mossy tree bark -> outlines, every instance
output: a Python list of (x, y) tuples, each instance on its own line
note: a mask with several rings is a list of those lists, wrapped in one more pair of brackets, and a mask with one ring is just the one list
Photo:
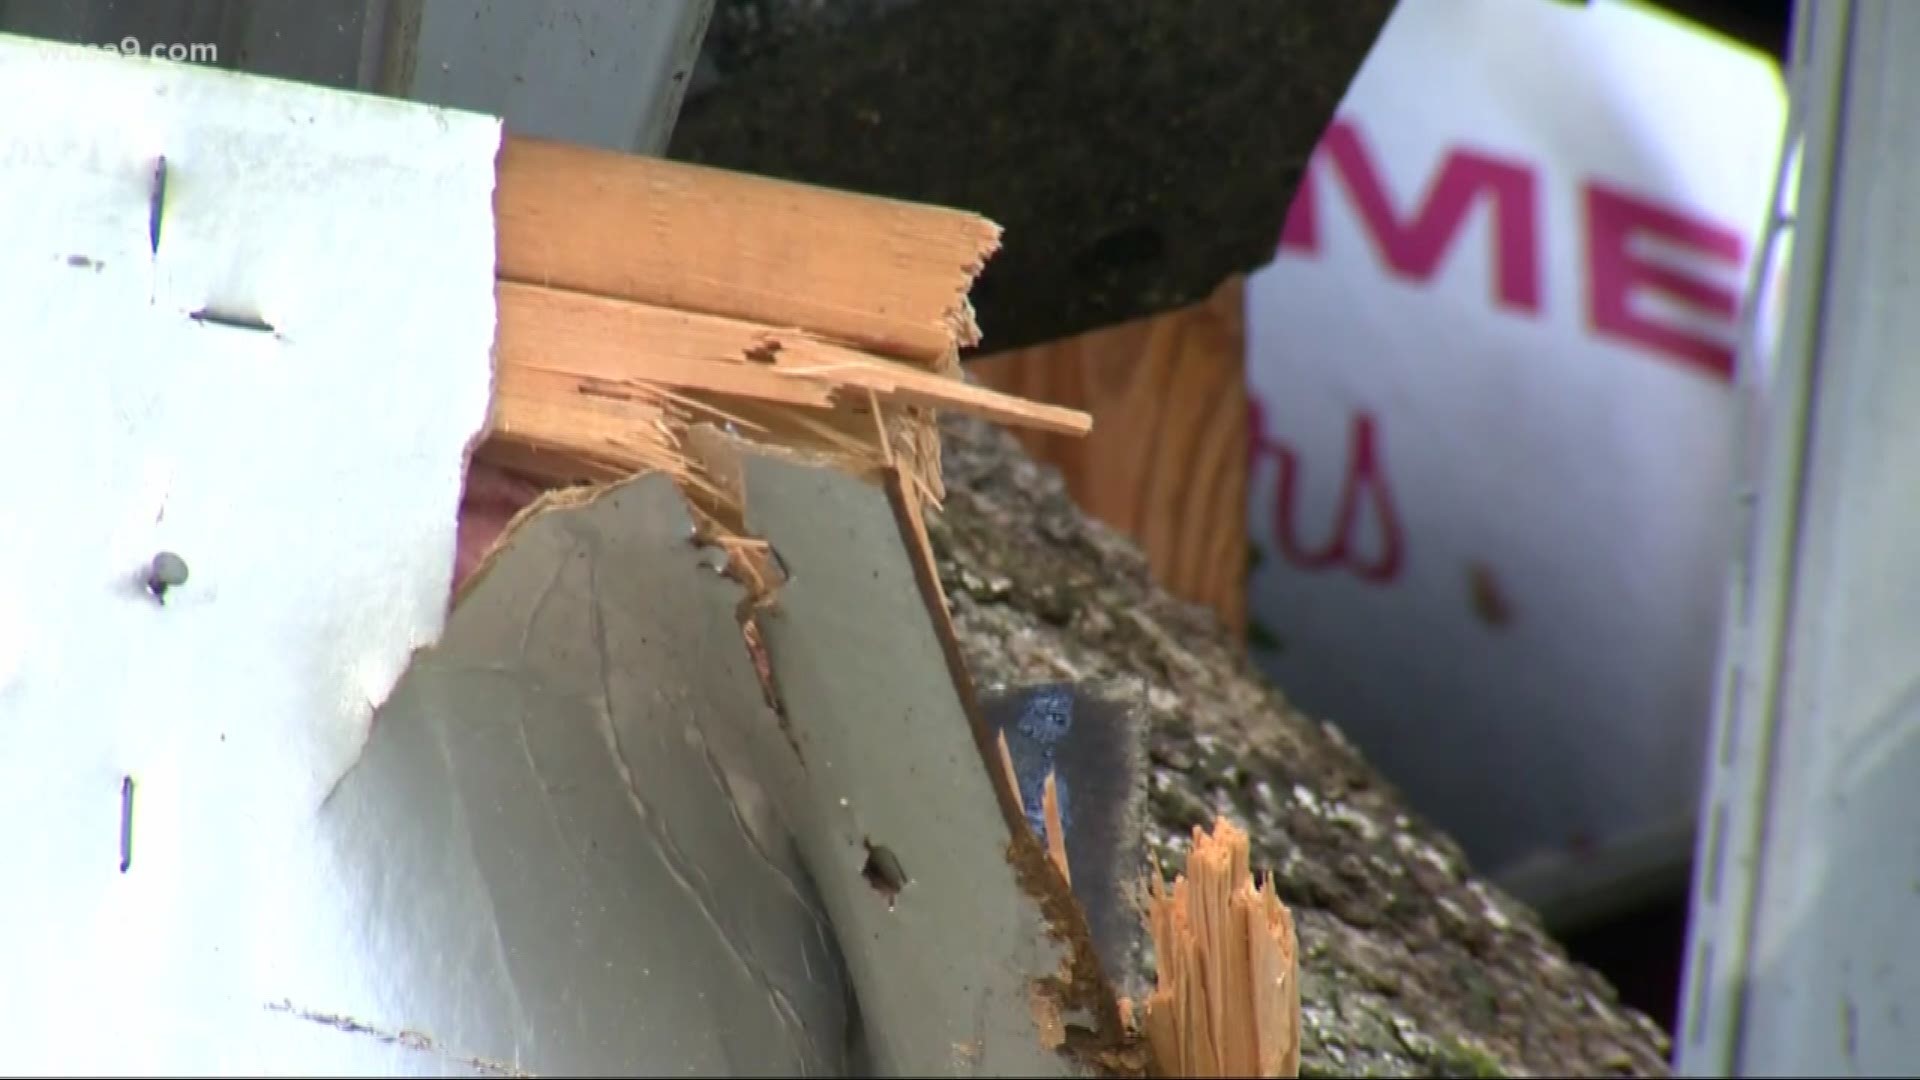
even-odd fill
[(1666, 1075), (1666, 1038), (1652, 1021), (1620, 1004), (1602, 977), (1569, 961), (1528, 910), (1475, 875), (1455, 845), (1416, 816), (1331, 725), (1308, 719), (1265, 683), (1206, 610), (1177, 601), (1150, 583), (1144, 559), (1130, 542), (1076, 510), (1054, 471), (1036, 465), (1009, 435), (968, 420), (946, 424), (947, 506), (929, 526), (957, 627), (975, 679), (983, 686), (1068, 679), (1133, 687), (1151, 712), (1153, 842), (1168, 867), (1194, 827), (1223, 812), (1251, 831), (1255, 866), (1276, 872), (1279, 892), (1297, 916), (1303, 971), (1303, 1075)]

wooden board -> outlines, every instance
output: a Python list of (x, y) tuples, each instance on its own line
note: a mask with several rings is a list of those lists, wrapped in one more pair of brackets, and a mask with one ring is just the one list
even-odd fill
[(877, 198), (658, 159), (509, 136), (500, 153), (496, 211), (499, 279), (804, 330), (875, 353), (935, 367), (954, 364), (958, 348), (974, 345), (980, 337), (967, 298), (975, 277), (999, 246), (1000, 228), (979, 214)]
[(831, 451), (838, 461), (890, 466), (903, 446), (921, 487), (938, 499), (938, 449), (931, 422), (937, 410), (954, 409), (1013, 425), (1036, 424), (1069, 436), (1090, 426), (1085, 414), (1023, 402), (964, 381), (958, 351), (978, 340), (967, 291), (999, 242), (999, 228), (975, 213), (911, 204), (595, 149), (508, 137), (500, 150), (496, 198), (498, 306), (494, 403), (483, 461), (552, 484), (599, 480), (655, 469), (687, 478), (696, 472), (684, 448), (686, 428), (700, 421), (730, 422), (772, 448)]
[(966, 368), (983, 385), (1009, 394), (1085, 411), (1093, 417), (1093, 431), (1084, 439), (1026, 430), (1016, 432), (1036, 458), (1058, 468), (1077, 503), (1090, 515), (1130, 535), (1143, 547), (1157, 580), (1174, 595), (1211, 607), (1231, 631), (1243, 634), (1246, 620), (1248, 426), (1244, 371), (1243, 279), (1233, 278), (1201, 304), (1056, 342), (970, 360)]

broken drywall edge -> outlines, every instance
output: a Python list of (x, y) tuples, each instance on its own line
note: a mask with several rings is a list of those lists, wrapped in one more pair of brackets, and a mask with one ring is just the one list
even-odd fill
[[(851, 943), (846, 959), (860, 999), (874, 1066), (883, 1075), (946, 1075), (976, 1069), (991, 1075), (1063, 1075), (1064, 1062), (1041, 1044), (1025, 1002), (1032, 973), (1050, 971), (1058, 962), (1037, 911), (1030, 911), (1003, 860), (1006, 832), (951, 704), (952, 688), (943, 669), (925, 663), (924, 616), (911, 590), (902, 598), (901, 559), (886, 552), (899, 543), (884, 507), (871, 511), (880, 494), (862, 482), (835, 472), (752, 455), (745, 460), (748, 518), (755, 534), (773, 543), (790, 574), (778, 607), (762, 620), (772, 665), (807, 765), (785, 770), (784, 797), (804, 822), (800, 840), (840, 936)], [(948, 1051), (962, 1043), (976, 1049), (963, 1063)]]
[(699, 488), (683, 487), (694, 517), (701, 541), (718, 545), (726, 551), (729, 572), (748, 592), (740, 613), (743, 620), (751, 618), (750, 608), (765, 608), (776, 602), (778, 588), (787, 574), (775, 550), (749, 528), (750, 509), (747, 496), (746, 463), (751, 457), (760, 456), (811, 468), (833, 469), (856, 479), (871, 481), (876, 463), (863, 463), (813, 448), (762, 443), (705, 422), (687, 431), (684, 447), (703, 483)]
[[(703, 569), (705, 557), (684, 542), (692, 525), (666, 476), (650, 476), (559, 499), (524, 523), (381, 711), (371, 740), (318, 814), (254, 873), (229, 875), (210, 884), (259, 900), (270, 918), (290, 899), (303, 918), (273, 940), (249, 942), (246, 918), (225, 928), (256, 962), (179, 1019), (177, 1045), (208, 1056), (140, 1059), (117, 1071), (142, 1072), (173, 1060), (178, 1072), (314, 1070), (366, 1075), (843, 1074), (846, 995), (838, 954), (750, 758), (786, 749), (746, 745), (774, 731), (740, 651), (732, 614), (738, 588)], [(276, 964), (287, 949), (328, 947), (377, 970), (377, 978), (331, 980)], [(91, 1042), (59, 1059), (67, 1068), (99, 1061)], [(121, 957), (137, 983), (146, 957), (136, 949)], [(58, 977), (31, 988), (65, 990)], [(148, 1022), (152, 1008), (116, 1030)]]
[(455, 607), (482, 582), (500, 554), (507, 549), (522, 528), (546, 512), (584, 507), (643, 477), (631, 476), (622, 481), (594, 484), (584, 484), (542, 490), (514, 512), (482, 554), (471, 572), (463, 579), (455, 583), (452, 603)]
[(1000, 765), (999, 736), (988, 723), (958, 644), (918, 503), (899, 471), (884, 473), (886, 493), (912, 574), (989, 781), (1011, 836), (1006, 855), (1024, 890), (1040, 904), (1051, 933), (1067, 947), (1060, 969), (1039, 984), (1063, 1008), (1092, 1018), (1094, 1038), (1073, 1048), (1088, 1066), (1115, 1075), (1139, 1075), (1145, 1067), (1145, 1049), (1123, 1021), (1114, 983), (1104, 971), (1082, 907), (1039, 840), (1028, 827), (1014, 776)]
[[(882, 1071), (1057, 1070), (1138, 1074), (1137, 1052), (1086, 1037), (1087, 1026), (1100, 1026), (1099, 975), (1072, 943), (1087, 936), (1071, 893), (1047, 892), (1020, 870), (1019, 834), (1009, 835), (1004, 815), (990, 811), (980, 865), (903, 869), (898, 835), (847, 826), (866, 812), (894, 830), (913, 810), (877, 808), (871, 793), (848, 777), (869, 775), (843, 740), (847, 730), (892, 730), (884, 757), (890, 770), (925, 776), (972, 768), (978, 780), (982, 762), (962, 749), (960, 758), (916, 744), (898, 725), (874, 724), (859, 711), (872, 694), (849, 691), (835, 666), (792, 656), (795, 640), (829, 642), (836, 663), (854, 657), (904, 674), (916, 618), (924, 627), (927, 612), (913, 599), (890, 620), (864, 591), (855, 595), (827, 586), (827, 593), (782, 594), (776, 607), (731, 606), (734, 616), (747, 609), (761, 645), (739, 636), (734, 657), (747, 656), (766, 695), (765, 708), (752, 708), (762, 746), (755, 756), (754, 786), (764, 787), (794, 829), (811, 878), (822, 888), (862, 1003), (868, 1052)], [(716, 486), (730, 491), (746, 512), (731, 524), (741, 536), (759, 539), (746, 525), (771, 519), (786, 538), (823, 526), (843, 537), (824, 551), (831, 564), (888, 597), (915, 592), (894, 519), (868, 481), (792, 455), (770, 455), (718, 429), (702, 428), (689, 441)], [(645, 481), (556, 492), (522, 513), (491, 560), (510, 561), (521, 546)], [(979, 927), (995, 875), (1007, 875), (1003, 899), (1022, 927), (1003, 943), (1034, 960), (1000, 977), (970, 969), (995, 937)], [(956, 863), (983, 835), (961, 821), (995, 796), (981, 784), (978, 798), (933, 814), (935, 838), (943, 863)], [(882, 619), (886, 642), (869, 647), (841, 641), (817, 600), (830, 593), (864, 620)], [(910, 710), (939, 713), (941, 696), (956, 690), (942, 658), (927, 667), (920, 674), (937, 676)], [(712, 564), (691, 556), (670, 572), (711, 582)], [(808, 564), (801, 580), (818, 583), (822, 552), (801, 542)], [(967, 998), (940, 1005), (924, 987), (936, 984)], [(671, 531), (692, 530), (689, 505), (681, 501)], [(938, 896), (954, 897), (966, 912), (928, 910)], [(906, 975), (920, 988), (915, 1000), (887, 981)], [(801, 685), (791, 694), (775, 685), (798, 671)], [(462, 610), (490, 584), (479, 574)], [(964, 718), (947, 727), (965, 748)], [(965, 1054), (933, 1054), (926, 1047), (967, 1047)], [(846, 499), (868, 506), (865, 514), (847, 512)], [(958, 1024), (955, 1030), (930, 1033), (919, 1028)], [(941, 648), (930, 633), (919, 648)], [(1031, 1057), (1065, 1050), (1065, 1058)], [(994, 1002), (1013, 1006), (1001, 1017)], [(838, 497), (820, 497), (820, 484)]]
[(874, 468), (861, 469), (858, 462), (814, 448), (761, 443), (708, 422), (691, 423), (679, 438), (683, 465), (670, 470), (641, 470), (619, 477), (544, 489), (520, 506), (488, 544), (469, 574), (456, 584), (453, 601), (456, 606), (482, 578), (499, 552), (508, 546), (519, 529), (546, 511), (579, 507), (602, 497), (642, 475), (667, 475), (681, 492), (692, 521), (689, 542), (721, 548), (726, 556), (725, 571), (747, 589), (741, 617), (747, 617), (747, 607), (770, 604), (784, 575), (762, 541), (750, 535), (745, 525), (745, 500), (742, 461), (747, 454), (761, 454), (813, 467), (841, 469), (851, 475), (874, 479)]
[[(848, 961), (868, 1016), (876, 1066), (890, 1072), (942, 1075), (961, 1069), (1021, 1075), (1138, 1074), (1145, 1056), (1119, 1029), (1118, 1006), (1103, 979), (1077, 902), (1017, 814), (1009, 816), (965, 703), (971, 681), (951, 670), (901, 527), (882, 494), (855, 477), (758, 455), (746, 458), (747, 515), (754, 534), (772, 543), (789, 574), (777, 607), (760, 619), (783, 701), (806, 754), (811, 813), (832, 840), (814, 834), (808, 855), (841, 933), (863, 943)], [(881, 846), (894, 853), (912, 883), (884, 902), (847, 884), (852, 871)], [(1037, 1027), (1030, 1000), (1038, 992), (1061, 1027)], [(964, 1061), (950, 1060), (934, 1051), (959, 1042), (978, 1049)], [(888, 490), (905, 492), (895, 471)]]
[[(0, 442), (14, 460), (43, 463), (9, 473), (4, 503), (33, 529), (0, 529), (0, 555), (19, 568), (0, 599), (25, 640), (0, 699), (0, 778), (18, 809), (0, 835), (34, 888), (13, 894), (0, 944), (15, 977), (1, 994), (15, 1067), (163, 1070), (200, 1052), (194, 1010), (218, 1011), (249, 985), (253, 953), (273, 954), (286, 977), (369, 978), (368, 960), (309, 947), (302, 920), (324, 897), (274, 869), (364, 745), (374, 706), (443, 626), (465, 447), (485, 423), (490, 387), (495, 119), (9, 37), (0, 41), (0, 93), (39, 105), (12, 118), (0, 150), (0, 192), (14, 212), (0, 219), (0, 322), (8, 327), (8, 393), (0, 398)], [(165, 590), (148, 589), (149, 568), (163, 551), (175, 557)]]
[(348, 930), (343, 943), (385, 956), (384, 983), (363, 992), (296, 993), (298, 1004), (383, 1032), (419, 1031), (460, 1058), (507, 1064), (540, 1075), (848, 1075), (849, 1000), (838, 948), (768, 789), (763, 761), (786, 752), (760, 699), (732, 618), (739, 589), (708, 570), (707, 556), (685, 542), (692, 523), (669, 477), (653, 474), (556, 501), (525, 520), (450, 618), (444, 641), (423, 653), (381, 715), (371, 743), (317, 823), (339, 912), (321, 931)]

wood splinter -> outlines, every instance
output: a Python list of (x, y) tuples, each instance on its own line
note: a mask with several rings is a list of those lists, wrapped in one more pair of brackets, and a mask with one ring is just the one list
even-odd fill
[(1043, 820), (1048, 854), (1067, 883), (1071, 886), (1071, 876), (1067, 855), (1064, 826), (1061, 817), (1055, 773), (1050, 769), (1043, 781), (1042, 793)]
[[(1055, 773), (1050, 769), (1043, 781), (1042, 800), (1043, 837), (1048, 856), (1059, 871), (1064, 882), (1071, 886), (1071, 876), (1067, 855), (1064, 824), (1061, 815)], [(1008, 789), (1017, 801), (1020, 797), (1020, 786), (1004, 731), (997, 735), (998, 758)]]
[(1185, 874), (1176, 878), (1169, 894), (1156, 871), (1150, 883), (1150, 928), (1157, 958), (1157, 988), (1146, 998), (1143, 1026), (1160, 1075), (1176, 1077), (1296, 1077), (1299, 1071), (1300, 1015), (1296, 937), (1292, 916), (1275, 892), (1270, 875), (1257, 886), (1250, 871), (1248, 834), (1220, 817), (1210, 834), (1196, 826)]

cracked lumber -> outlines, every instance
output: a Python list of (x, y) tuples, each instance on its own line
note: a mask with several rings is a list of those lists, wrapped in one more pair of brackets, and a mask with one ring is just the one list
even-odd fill
[(946, 506), (927, 522), (967, 663), (981, 687), (1068, 679), (1136, 686), (1151, 716), (1153, 842), (1164, 865), (1175, 865), (1192, 827), (1223, 811), (1250, 829), (1255, 866), (1277, 870), (1279, 893), (1299, 923), (1303, 1000), (1302, 1075), (1666, 1075), (1665, 1039), (1652, 1022), (1619, 1004), (1601, 977), (1570, 962), (1528, 911), (1475, 876), (1452, 843), (1413, 814), (1332, 727), (1306, 719), (1265, 684), (1208, 615), (1150, 585), (1143, 557), (1128, 541), (1076, 511), (1055, 474), (1034, 464), (1008, 435), (967, 419), (945, 421)]

